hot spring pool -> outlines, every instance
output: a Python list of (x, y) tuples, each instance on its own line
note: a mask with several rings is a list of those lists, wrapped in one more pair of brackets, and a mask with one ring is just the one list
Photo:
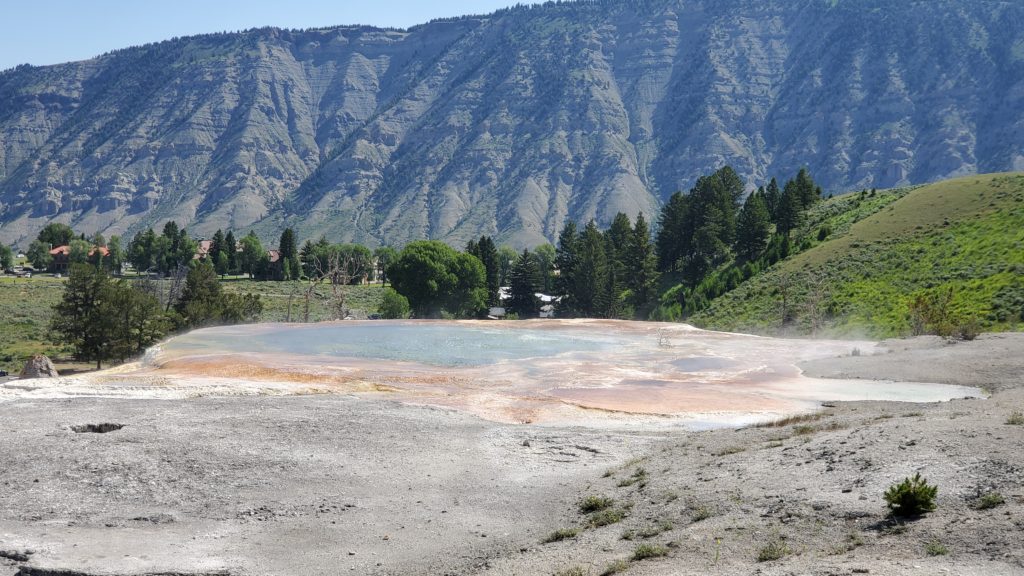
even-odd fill
[(876, 353), (873, 342), (792, 340), (705, 331), (681, 324), (591, 320), (500, 321), (376, 321), (311, 324), (260, 324), (203, 329), (173, 338), (148, 352), (145, 361), (54, 386), (42, 384), (26, 394), (79, 394), (163, 398), (221, 395), (349, 394), (466, 411), (494, 421), (565, 424), (643, 426), (659, 424), (697, 428), (745, 424), (813, 410), (825, 401), (876, 400), (932, 402), (981, 394), (977, 389), (937, 384), (808, 378), (797, 367), (807, 360), (850, 355), (855, 348), (864, 354)]
[(876, 346), (869, 342), (790, 340), (697, 330), (686, 325), (619, 321), (558, 320), (518, 322), (435, 321), (376, 321), (294, 325), (269, 324), (204, 329), (171, 339), (150, 357), (151, 370), (175, 381), (214, 382), (219, 390), (268, 386), (276, 393), (384, 393), (398, 400), (466, 410), (491, 419), (520, 422), (663, 419), (696, 427), (739, 424), (810, 410), (829, 400), (937, 401), (978, 394), (973, 388), (932, 384), (814, 379), (802, 376), (796, 364), (812, 359), (848, 355), (856, 348), (869, 355)]

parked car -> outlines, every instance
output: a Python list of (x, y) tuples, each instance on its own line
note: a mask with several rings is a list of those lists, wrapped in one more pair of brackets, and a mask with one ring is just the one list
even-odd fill
[(8, 376), (8, 372), (5, 370), (0, 370), (0, 377), (4, 377)]

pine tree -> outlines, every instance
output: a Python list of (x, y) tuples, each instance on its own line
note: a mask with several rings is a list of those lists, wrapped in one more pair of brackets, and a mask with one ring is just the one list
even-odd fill
[(786, 236), (800, 225), (803, 215), (803, 206), (799, 188), (793, 180), (789, 180), (786, 184), (783, 191), (778, 210), (778, 215), (775, 222), (777, 233)]
[(810, 207), (820, 199), (820, 190), (815, 184), (806, 168), (801, 168), (798, 173), (795, 179), (795, 183), (800, 201), (801, 207), (805, 209)]
[(62, 300), (55, 306), (50, 328), (59, 341), (70, 345), (75, 351), (76, 356), (85, 360), (95, 360), (97, 369), (102, 367), (102, 361), (111, 358), (114, 352), (111, 345), (115, 338), (115, 325), (111, 313), (115, 308), (114, 295), (109, 278), (104, 270), (85, 264), (72, 264)]
[(579, 263), (579, 254), (577, 226), (575, 222), (569, 221), (563, 227), (559, 235), (554, 264), (557, 274), (554, 283), (554, 288), (557, 295), (561, 297), (560, 307), (565, 313), (572, 314), (579, 308), (574, 299), (575, 295), (575, 276)]
[(681, 192), (675, 192), (662, 208), (659, 217), (656, 244), (659, 271), (668, 272), (676, 270), (682, 257), (684, 227), (688, 217), (689, 199)]
[(777, 182), (776, 178), (772, 177), (765, 191), (765, 201), (770, 217), (773, 222), (777, 221), (782, 199), (782, 194)]
[(229, 230), (225, 237), (225, 245), (224, 249), (227, 254), (227, 265), (228, 273), (233, 275), (239, 272), (240, 265), (238, 257), (238, 243), (232, 231)]
[(227, 256), (225, 250), (225, 237), (222, 230), (218, 229), (214, 235), (210, 245), (210, 249), (207, 256), (212, 262), (217, 273), (222, 276), (227, 273)]
[(501, 272), (497, 247), (490, 237), (483, 235), (475, 242), (471, 240), (467, 245), (467, 253), (476, 257), (483, 265), (485, 270), (487, 290), (487, 306), (493, 306), (498, 304), (501, 279)]
[(280, 237), (278, 250), (280, 255), (281, 277), (284, 280), (298, 280), (301, 276), (301, 264), (299, 260), (299, 256), (296, 237), (294, 231), (290, 228), (286, 228)]
[(595, 222), (591, 220), (580, 235), (578, 242), (578, 264), (574, 272), (574, 292), (572, 300), (576, 303), (579, 312), (586, 317), (600, 317), (608, 307), (608, 303), (601, 301), (608, 295), (608, 263), (606, 255), (604, 235), (598, 230)]
[(633, 230), (630, 235), (627, 251), (627, 279), (626, 283), (632, 294), (634, 308), (639, 308), (646, 304), (651, 297), (658, 277), (657, 266), (657, 259), (650, 238), (650, 234), (642, 212), (637, 215)]
[(771, 225), (770, 218), (764, 199), (760, 193), (756, 193), (749, 196), (744, 204), (737, 221), (737, 236), (734, 248), (738, 258), (745, 261), (753, 261), (762, 253), (767, 244)]
[(541, 277), (535, 256), (525, 249), (517, 259), (510, 274), (510, 296), (507, 308), (521, 317), (535, 317), (539, 309), (539, 301), (536, 294), (540, 288)]

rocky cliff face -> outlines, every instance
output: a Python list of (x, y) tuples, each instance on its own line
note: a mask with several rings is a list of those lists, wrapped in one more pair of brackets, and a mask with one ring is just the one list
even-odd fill
[(326, 232), (332, 239), (396, 245), (427, 236), (459, 244), (484, 232), (519, 247), (552, 239), (567, 219), (609, 222), (617, 211), (654, 213), (662, 199), (726, 163), (755, 185), (772, 176), (788, 177), (804, 164), (830, 192), (922, 182), (970, 173), (1024, 169), (1024, 4), (986, 0), (631, 0), (607, 0), (504, 10), (492, 15), (434, 22), (405, 31), (352, 27), (299, 31), (270, 29), (178, 39), (57, 66), (16, 68), (0, 74), (0, 241), (13, 242), (32, 236), (48, 220), (64, 221), (83, 231), (128, 234), (173, 218), (201, 235), (219, 228), (254, 230), (272, 239), (285, 224), (295, 226), (303, 238)]

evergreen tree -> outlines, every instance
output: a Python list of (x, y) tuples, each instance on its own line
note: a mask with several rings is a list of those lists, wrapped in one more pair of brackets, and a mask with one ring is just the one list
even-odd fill
[(13, 253), (10, 247), (0, 243), (0, 272), (9, 270), (13, 268)]
[(111, 344), (115, 339), (115, 325), (111, 314), (116, 306), (114, 299), (115, 295), (106, 272), (89, 265), (77, 263), (70, 266), (69, 275), (62, 300), (55, 306), (50, 328), (51, 332), (59, 342), (70, 345), (74, 349), (76, 357), (84, 360), (95, 361), (97, 370), (102, 367), (102, 361), (111, 358), (114, 352)]
[(662, 208), (659, 217), (656, 241), (656, 247), (658, 258), (658, 270), (664, 272), (676, 271), (682, 258), (684, 228), (688, 218), (689, 198), (681, 192), (675, 192)]
[(535, 317), (539, 310), (540, 302), (536, 296), (541, 284), (541, 276), (534, 255), (524, 249), (523, 253), (519, 256), (510, 274), (510, 297), (507, 303), (507, 308), (521, 317)]
[(301, 266), (295, 233), (291, 228), (286, 228), (282, 233), (279, 242), (278, 251), (280, 255), (280, 277), (284, 280), (298, 280), (301, 275)]
[(232, 231), (229, 230), (225, 237), (225, 243), (224, 250), (227, 255), (227, 273), (233, 275), (238, 273), (240, 266), (238, 256), (238, 243)]
[(764, 194), (765, 204), (772, 222), (776, 222), (778, 218), (781, 201), (781, 192), (778, 185), (777, 180), (773, 177), (766, 188)]
[(637, 216), (628, 244), (626, 261), (627, 265), (627, 276), (626, 285), (632, 293), (634, 307), (639, 308), (646, 304), (651, 298), (657, 281), (657, 259), (646, 222), (641, 211)]
[(226, 250), (226, 240), (222, 230), (218, 229), (215, 233), (212, 239), (209, 252), (207, 256), (211, 260), (218, 275), (223, 276), (228, 273), (228, 264)]
[(557, 275), (554, 282), (554, 292), (561, 297), (560, 308), (570, 314), (575, 312), (578, 308), (575, 298), (575, 277), (579, 264), (579, 239), (575, 222), (567, 221), (560, 233), (554, 261), (554, 266), (557, 271)]
[(793, 180), (789, 180), (785, 185), (778, 210), (778, 216), (775, 223), (777, 233), (788, 236), (792, 230), (796, 229), (802, 221), (803, 215), (803, 206), (799, 188)]
[(498, 304), (501, 278), (501, 273), (498, 250), (490, 236), (482, 235), (477, 242), (470, 241), (467, 245), (467, 253), (476, 257), (484, 267), (486, 279), (487, 295), (487, 306), (493, 306)]
[(610, 234), (604, 233), (605, 255), (605, 270), (603, 276), (599, 279), (600, 287), (595, 304), (594, 315), (607, 318), (617, 318), (622, 316), (622, 298), (624, 270), (624, 265), (617, 259), (616, 248)]
[(800, 202), (801, 207), (805, 209), (810, 207), (820, 199), (820, 190), (815, 184), (806, 168), (801, 168), (798, 173), (795, 179), (795, 184)]
[(578, 312), (586, 317), (597, 317), (602, 315), (608, 307), (608, 302), (604, 300), (608, 293), (608, 264), (606, 255), (604, 235), (598, 230), (595, 222), (591, 220), (585, 227), (578, 240), (578, 264), (574, 272), (574, 291), (572, 299), (576, 304)]
[(202, 261), (189, 271), (181, 297), (174, 308), (181, 317), (181, 323), (183, 327), (193, 328), (203, 326), (212, 319), (220, 319), (223, 314), (223, 293), (214, 268), (211, 262), (207, 259)]
[(771, 225), (770, 218), (764, 199), (760, 193), (755, 193), (748, 197), (740, 213), (737, 223), (737, 236), (734, 248), (738, 258), (745, 261), (752, 261), (758, 258), (765, 248), (768, 240)]

